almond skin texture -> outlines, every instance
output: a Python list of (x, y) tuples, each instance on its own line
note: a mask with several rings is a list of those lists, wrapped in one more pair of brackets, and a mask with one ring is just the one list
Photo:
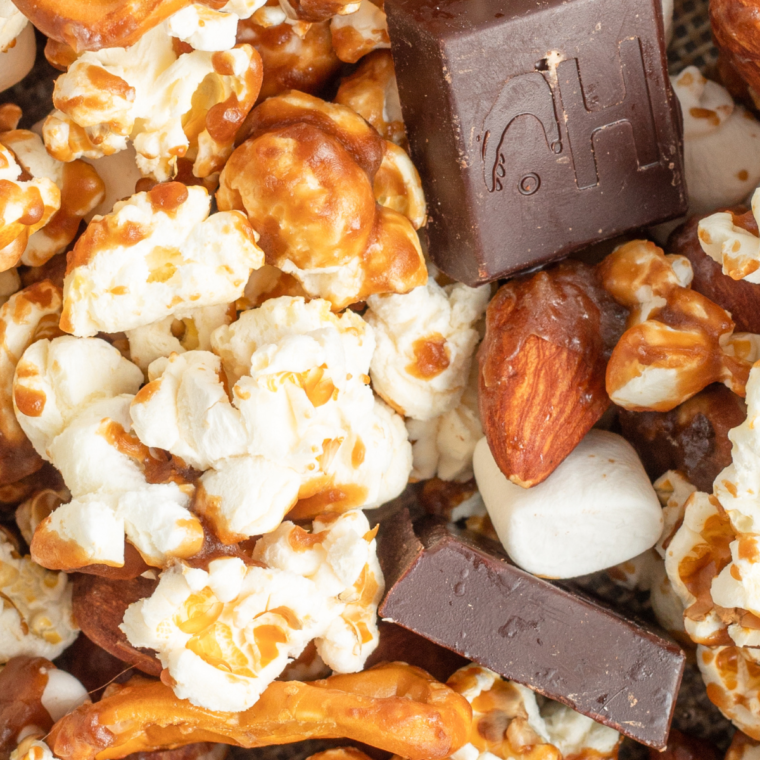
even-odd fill
[(517, 485), (528, 488), (544, 481), (575, 447), (608, 408), (610, 402), (605, 389), (605, 369), (611, 351), (624, 329), (627, 311), (603, 291), (592, 268), (578, 262), (568, 261), (534, 275), (509, 281), (500, 289), (487, 309), (485, 337), (479, 352), (479, 386), (480, 412), (485, 433), (495, 460), (504, 474)]
[(139, 577), (128, 580), (115, 580), (95, 575), (74, 574), (73, 609), (75, 619), (85, 635), (104, 650), (120, 660), (136, 667), (145, 673), (156, 676), (160, 675), (162, 666), (151, 650), (132, 647), (119, 627), (123, 620), (124, 613), (129, 605), (151, 595), (156, 587), (157, 581)]
[[(702, 250), (698, 237), (698, 223), (708, 215), (693, 217), (670, 235), (666, 249), (670, 253), (683, 255), (688, 258), (692, 266), (694, 274), (691, 288), (713, 301), (731, 314), (737, 332), (760, 333), (760, 285), (734, 279), (722, 273), (722, 267)], [(758, 227), (752, 213), (742, 206), (726, 209), (734, 216), (734, 224), (758, 236)]]

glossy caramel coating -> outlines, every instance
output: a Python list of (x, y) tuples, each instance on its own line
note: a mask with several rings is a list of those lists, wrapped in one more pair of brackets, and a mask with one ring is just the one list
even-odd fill
[(340, 675), (309, 683), (293, 681), (272, 683), (255, 705), (243, 713), (216, 713), (177, 698), (167, 684), (137, 678), (113, 690), (96, 705), (81, 707), (56, 723), (49, 737), (49, 746), (60, 760), (108, 760), (136, 752), (154, 751), (200, 741), (218, 741), (248, 748), (289, 743), (311, 738), (346, 738), (375, 746), (411, 760), (443, 760), (466, 742), (471, 720), (471, 708), (465, 699), (421, 670), (401, 663), (389, 663), (358, 674)]

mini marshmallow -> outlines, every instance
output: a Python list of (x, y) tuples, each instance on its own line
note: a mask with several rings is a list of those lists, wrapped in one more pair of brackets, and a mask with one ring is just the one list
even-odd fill
[[(267, 686), (314, 640), (323, 659), (337, 672), (359, 671), (377, 644), (376, 608), (383, 591), (383, 577), (377, 562), (374, 536), (362, 512), (349, 512), (329, 522), (314, 522), (312, 535), (291, 523), (283, 523), (276, 532), (261, 538), (253, 552), (257, 565), (245, 566), (238, 557), (213, 560), (206, 571), (178, 564), (163, 572), (155, 594), (128, 607), (121, 627), (132, 645), (154, 648), (171, 677), (175, 694), (197, 705), (218, 711), (237, 712), (252, 706)], [(298, 563), (279, 561), (296, 554)], [(343, 619), (345, 627), (334, 625)], [(349, 626), (353, 635), (345, 636)]]
[(6, 662), (13, 657), (23, 655), (44, 657), (51, 660), (59, 656), (76, 638), (79, 632), (73, 617), (71, 596), (72, 588), (65, 573), (50, 572), (26, 557), (20, 556), (4, 533), (0, 533), (0, 662)]
[(370, 367), (373, 386), (377, 393), (394, 408), (407, 417), (425, 421), (452, 410), (459, 402), (466, 384), (475, 347), (479, 337), (474, 325), (484, 314), (490, 295), (490, 286), (475, 288), (457, 284), (442, 288), (429, 276), (427, 284), (408, 293), (375, 295), (369, 298), (365, 319), (374, 328), (377, 344)]
[(27, 19), (15, 6), (12, 0), (0, 0), (0, 92), (12, 87), (23, 79), (33, 67), (36, 53), (36, 44), (33, 26), (29, 25)]
[(760, 182), (760, 124), (749, 111), (734, 102), (729, 92), (722, 86), (705, 78), (695, 66), (688, 66), (677, 76), (671, 78), (674, 90), (680, 102), (684, 123), (684, 150), (685, 176), (689, 194), (689, 215), (709, 213), (720, 207), (731, 206), (741, 202)]
[(477, 483), (495, 529), (507, 552), (516, 564), (534, 574), (552, 578), (571, 578), (610, 567), (637, 555), (654, 545), (660, 537), (663, 523), (662, 510), (654, 490), (634, 449), (620, 436), (602, 430), (591, 430), (576, 448), (544, 482), (530, 489), (524, 489), (510, 482), (499, 469), (484, 438), (476, 446), (473, 463)]
[(80, 681), (72, 675), (60, 669), (48, 670), (48, 680), (41, 698), (42, 705), (48, 712), (54, 723), (80, 705), (90, 701), (89, 694)]
[(136, 194), (128, 200), (116, 204), (109, 215), (93, 219), (71, 253), (64, 285), (64, 305), (60, 328), (80, 337), (92, 336), (101, 331), (110, 333), (133, 329), (162, 320), (181, 310), (230, 303), (242, 295), (251, 271), (264, 265), (264, 254), (255, 243), (255, 235), (244, 215), (238, 212), (221, 212), (209, 216), (211, 200), (206, 189), (195, 186), (186, 188), (178, 184), (158, 186), (149, 192)]

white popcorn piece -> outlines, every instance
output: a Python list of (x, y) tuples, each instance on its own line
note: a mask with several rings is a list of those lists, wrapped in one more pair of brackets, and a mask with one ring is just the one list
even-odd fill
[[(701, 247), (706, 254), (722, 265), (722, 272), (736, 280), (744, 280), (756, 284), (760, 283), (760, 238), (748, 231), (734, 224), (732, 214), (728, 212), (718, 212), (701, 220), (698, 226), (698, 234)], [(752, 196), (751, 206), (754, 217), (760, 219), (760, 189), (756, 189)], [(760, 126), (758, 132), (760, 138)]]
[(123, 565), (125, 535), (150, 565), (161, 566), (171, 557), (186, 557), (198, 550), (203, 540), (203, 530), (197, 518), (188, 511), (193, 488), (174, 482), (149, 483), (146, 477), (153, 456), (131, 431), (130, 405), (143, 379), (141, 370), (122, 357), (118, 350), (101, 339), (78, 339), (66, 336), (51, 341), (41, 340), (29, 347), (19, 363), (14, 384), (14, 402), (28, 394), (39, 394), (44, 400), (37, 415), (24, 414), (16, 402), (17, 418), (40, 455), (57, 466), (73, 498), (56, 509), (37, 526), (32, 545), (34, 556), (47, 567), (71, 569), (98, 562), (116, 566)]
[(361, 4), (351, 4), (357, 10), (343, 15), (336, 15), (331, 19), (330, 24), (333, 46), (339, 59), (348, 63), (354, 63), (367, 54), (377, 49), (390, 48), (390, 39), (388, 33), (386, 15), (382, 8), (369, 0), (361, 0)]
[[(249, 110), (258, 93), (260, 58), (250, 45), (241, 45), (226, 50), (235, 16), (202, 28), (200, 16), (195, 32), (186, 28), (189, 10), (184, 10), (178, 21), (168, 20), (145, 33), (136, 44), (126, 48), (107, 48), (83, 53), (56, 82), (53, 99), (56, 109), (47, 119), (43, 128), (45, 144), (52, 155), (65, 162), (82, 157), (94, 159), (124, 150), (130, 142), (134, 144), (139, 171), (162, 182), (175, 176), (178, 156), (193, 160), (194, 175), (203, 178), (219, 171), (231, 152), (234, 133), (228, 136), (221, 126), (206, 124), (206, 116), (213, 107), (232, 99), (245, 111)], [(175, 49), (172, 39), (172, 26), (184, 27), (190, 38), (207, 48), (180, 55)], [(203, 9), (201, 15), (214, 12)]]
[(149, 325), (142, 326), (126, 332), (129, 343), (131, 360), (146, 373), (150, 364), (158, 358), (167, 358), (173, 353), (179, 354), (196, 349), (207, 352), (211, 347), (211, 335), (217, 327), (230, 324), (236, 317), (235, 304), (220, 304), (194, 309), (179, 310), (172, 315)]
[(354, 510), (328, 522), (315, 521), (311, 534), (287, 521), (258, 542), (253, 554), (257, 564), (246, 566), (240, 558), (223, 558), (212, 561), (206, 571), (178, 564), (163, 572), (154, 595), (128, 607), (121, 627), (132, 645), (153, 647), (173, 680), (175, 695), (201, 707), (227, 712), (242, 711), (253, 705), (264, 690), (313, 639), (326, 664), (339, 672), (359, 671), (377, 644), (376, 609), (383, 592), (383, 577), (377, 562), (374, 536), (363, 513)]
[(33, 67), (36, 53), (36, 43), (33, 27), (29, 24), (27, 19), (15, 6), (12, 0), (0, 0), (0, 92), (12, 87), (24, 78)]
[(483, 435), (478, 406), (478, 367), (476, 361), (472, 361), (468, 381), (459, 404), (449, 411), (428, 421), (407, 419), (406, 423), (413, 454), (413, 469), (411, 475), (412, 480), (425, 480), (436, 477), (446, 481), (466, 482), (473, 477), (472, 460), (475, 448)]
[(760, 366), (756, 365), (752, 368), (746, 388), (747, 418), (741, 425), (729, 431), (728, 437), (732, 444), (732, 463), (719, 474), (714, 483), (714, 493), (728, 514), (734, 527), (738, 532), (750, 534), (760, 534), (760, 428)]
[(731, 206), (741, 202), (760, 182), (760, 125), (753, 115), (740, 105), (735, 104), (729, 92), (717, 83), (706, 79), (695, 66), (689, 66), (671, 80), (680, 103), (684, 122), (684, 163), (685, 177), (689, 192), (689, 215), (709, 213), (722, 206)]
[(455, 408), (464, 392), (475, 347), (479, 339), (475, 325), (485, 311), (490, 295), (490, 286), (475, 288), (457, 284), (442, 288), (429, 276), (427, 284), (406, 294), (383, 294), (369, 297), (365, 319), (374, 328), (377, 344), (370, 366), (370, 373), (374, 389), (390, 405), (405, 416), (424, 421), (429, 420)]
[(711, 700), (734, 725), (752, 738), (760, 738), (760, 693), (757, 682), (757, 672), (760, 665), (760, 651), (754, 648), (726, 646), (708, 647), (699, 645), (697, 649), (697, 663), (707, 688), (707, 692)]
[(546, 480), (533, 488), (525, 489), (510, 482), (499, 469), (484, 437), (476, 446), (473, 463), (477, 483), (495, 529), (505, 549), (516, 564), (534, 574), (552, 578), (571, 578), (611, 567), (633, 557), (654, 546), (660, 536), (663, 524), (662, 510), (653, 488), (635, 451), (621, 436), (594, 428)]
[(10, 753), (10, 760), (57, 760), (47, 744), (42, 740), (29, 736), (21, 741), (17, 747)]
[[(411, 450), (402, 420), (375, 397), (366, 382), (374, 341), (372, 329), (355, 312), (333, 315), (328, 302), (282, 297), (243, 313), (237, 321), (214, 331), (211, 344), (221, 358), (210, 352), (191, 351), (154, 362), (149, 369), (150, 382), (136, 397), (132, 405), (132, 423), (142, 443), (165, 449), (198, 469), (206, 470), (197, 506), (225, 542), (273, 529), (298, 499), (303, 501), (297, 508), (316, 514), (321, 511), (376, 507), (394, 497), (404, 489), (411, 469)], [(224, 379), (232, 385), (230, 400)]]
[[(16, 376), (13, 385), (16, 416), (20, 425), (40, 456), (51, 462), (50, 445), (80, 413), (95, 402), (125, 394), (135, 394), (143, 381), (142, 373), (110, 344), (100, 339), (78, 339), (68, 335), (51, 340), (38, 340), (25, 350), (16, 368)], [(40, 399), (31, 411), (21, 401), (26, 397)]]
[(80, 161), (65, 164), (51, 157), (47, 152), (40, 136), (29, 130), (14, 130), (0, 134), (0, 143), (12, 151), (19, 165), (36, 180), (47, 179), (54, 183), (58, 189), (60, 197), (59, 208), (46, 225), (32, 234), (29, 238), (20, 260), (23, 265), (40, 266), (69, 245), (78, 231), (80, 221), (104, 199), (104, 184), (94, 169)]
[(264, 254), (255, 243), (255, 234), (245, 216), (238, 212), (221, 212), (209, 216), (211, 199), (204, 188), (171, 183), (133, 196), (128, 200), (116, 204), (110, 215), (94, 218), (74, 248), (64, 283), (64, 305), (60, 328), (81, 337), (91, 336), (99, 332), (127, 331), (165, 319), (181, 310), (229, 303), (241, 296), (251, 272), (264, 264)]
[(29, 557), (21, 557), (5, 534), (0, 531), (0, 663), (19, 655), (38, 656), (53, 659), (60, 655), (76, 638), (79, 632), (73, 618), (71, 595), (72, 588), (65, 573), (50, 572), (37, 564)]
[(4, 191), (0, 203), (0, 270), (6, 270), (16, 265), (24, 252), (31, 236), (46, 225), (62, 204), (60, 191), (54, 182), (45, 177), (22, 180), (24, 170), (10, 149), (0, 142), (0, 181), (4, 181)]
[(558, 760), (587, 757), (605, 760), (616, 758), (621, 737), (617, 731), (602, 725), (562, 704), (547, 699), (539, 706), (535, 693), (526, 687), (514, 682), (504, 680), (492, 671), (473, 663), (458, 670), (449, 678), (448, 685), (466, 698), (473, 708), (473, 721), (468, 743), (451, 755), (452, 760), (513, 760), (527, 754), (537, 757)]

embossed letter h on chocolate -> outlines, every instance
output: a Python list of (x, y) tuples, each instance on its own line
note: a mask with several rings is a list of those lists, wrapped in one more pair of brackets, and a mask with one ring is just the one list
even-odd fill
[(404, 118), (415, 163), (420, 170), (429, 204), (428, 232), (431, 257), (448, 275), (470, 284), (487, 281), (557, 258), (593, 242), (685, 213), (680, 114), (667, 77), (659, 0), (385, 0)]

